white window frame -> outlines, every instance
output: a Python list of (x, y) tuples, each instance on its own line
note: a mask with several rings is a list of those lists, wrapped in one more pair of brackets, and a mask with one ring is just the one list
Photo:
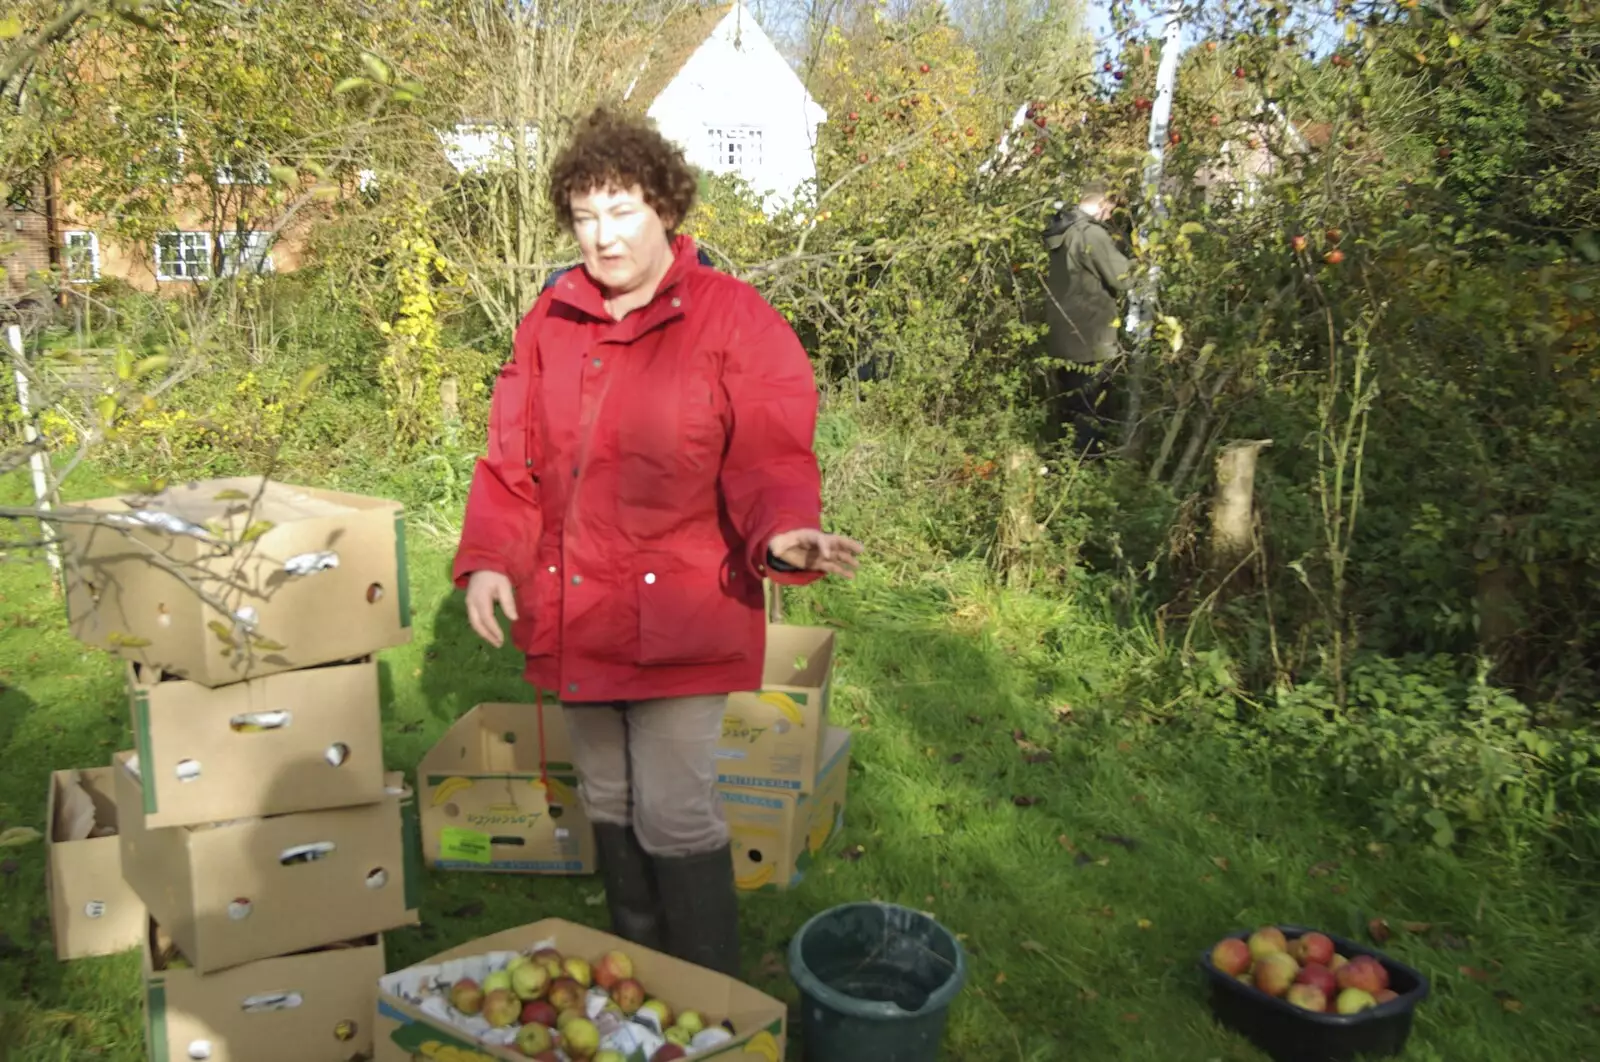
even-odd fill
[(271, 183), (269, 167), (265, 162), (242, 162), (236, 165), (222, 163), (215, 168), (215, 183), (220, 186), (242, 185), (265, 186)]
[[(88, 230), (65, 230), (62, 237), (62, 257), (64, 278), (69, 283), (90, 283), (100, 278), (101, 268), (100, 251), (97, 232)], [(72, 266), (74, 253), (81, 253), (73, 244), (80, 241), (88, 252), (89, 276), (73, 276)]]
[(185, 177), (185, 168), (186, 154), (184, 146), (184, 130), (182, 121), (175, 118), (156, 117), (157, 126), (165, 126), (169, 129), (168, 137), (171, 141), (171, 149), (174, 154), (174, 170), (162, 173), (158, 179), (161, 183), (172, 184), (182, 183)]
[(763, 166), (764, 127), (754, 125), (720, 124), (705, 126), (708, 146), (712, 159), (711, 170), (720, 173), (754, 173)]
[[(205, 280), (211, 278), (211, 233), (203, 231), (175, 230), (157, 234), (154, 243), (154, 260), (156, 279), (160, 282)], [(162, 240), (174, 236), (179, 237), (179, 273), (171, 273), (168, 268), (174, 263), (163, 261)], [(198, 256), (203, 263), (199, 271), (191, 273), (186, 270), (195, 256), (194, 252), (198, 252)]]
[[(242, 234), (246, 241), (245, 252), (253, 257), (247, 268), (247, 272), (267, 274), (275, 271), (271, 254), (270, 233), (264, 230), (248, 230)], [(243, 263), (234, 255), (233, 249), (242, 233), (230, 230), (218, 234), (222, 261), (223, 276), (237, 275)]]

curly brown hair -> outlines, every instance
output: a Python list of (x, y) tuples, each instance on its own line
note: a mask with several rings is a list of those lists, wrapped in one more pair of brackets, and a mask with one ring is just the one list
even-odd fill
[(572, 226), (571, 199), (599, 189), (627, 189), (638, 185), (647, 204), (659, 214), (670, 232), (686, 218), (695, 201), (698, 182), (681, 149), (663, 136), (647, 118), (599, 106), (581, 121), (553, 164), (550, 182), (550, 199), (561, 225)]

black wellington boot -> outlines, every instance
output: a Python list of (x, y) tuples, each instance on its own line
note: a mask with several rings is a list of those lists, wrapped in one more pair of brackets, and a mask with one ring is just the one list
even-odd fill
[(596, 844), (598, 868), (604, 885), (613, 933), (636, 944), (656, 950), (664, 950), (663, 928), (652, 859), (640, 846), (631, 827), (606, 823), (594, 823), (593, 828)]
[(653, 858), (661, 901), (667, 953), (679, 958), (734, 978), (740, 979), (740, 946), (739, 913), (731, 847), (726, 845), (713, 851), (690, 856)]

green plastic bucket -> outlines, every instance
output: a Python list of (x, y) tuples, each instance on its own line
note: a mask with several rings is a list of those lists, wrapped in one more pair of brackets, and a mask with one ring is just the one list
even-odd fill
[(864, 902), (837, 906), (811, 918), (789, 944), (789, 971), (802, 996), (801, 1035), (805, 1062), (936, 1062), (951, 1003), (966, 979), (965, 953), (953, 934), (924, 914), (898, 905)]

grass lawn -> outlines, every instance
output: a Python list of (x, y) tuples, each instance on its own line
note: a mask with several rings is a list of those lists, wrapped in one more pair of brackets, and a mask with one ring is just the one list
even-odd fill
[[(1429, 849), (1395, 849), (1326, 816), (1303, 794), (1210, 746), (1115, 721), (1114, 681), (1136, 651), (1128, 635), (1063, 602), (989, 592), (957, 573), (894, 587), (870, 569), (859, 581), (796, 595), (790, 611), (841, 631), (834, 722), (857, 728), (846, 828), (797, 891), (745, 898), (745, 964), (753, 984), (794, 1002), (781, 960), (789, 937), (810, 914), (848, 899), (880, 898), (928, 910), (962, 937), (970, 954), (970, 981), (952, 1011), (945, 1057), (950, 1060), (1249, 1060), (1263, 1057), (1210, 1020), (1194, 961), (1223, 932), (1268, 921), (1299, 922), (1358, 937), (1374, 915), (1397, 927), (1390, 951), (1434, 979), (1405, 1056), (1408, 1060), (1600, 1060), (1600, 922), (1591, 896), (1541, 870), (1486, 854), (1470, 862)], [(0, 826), (42, 826), (49, 770), (106, 764), (113, 750), (132, 747), (116, 662), (71, 640), (41, 564), (0, 564)], [(43, 886), (44, 848), (35, 844), (0, 852), (0, 1060), (139, 1059), (144, 1057), (137, 956), (59, 964), (51, 951)], [(415, 641), (383, 656), (387, 764), (408, 771), (450, 721), (478, 701), (525, 698), (514, 652), (493, 653), (471, 635), (441, 547), (413, 541)], [(430, 874), (421, 927), (387, 935), (391, 968), (491, 931), (549, 916), (604, 924), (596, 880)], [(1433, 923), (1431, 932), (1406, 934), (1404, 921)]]

